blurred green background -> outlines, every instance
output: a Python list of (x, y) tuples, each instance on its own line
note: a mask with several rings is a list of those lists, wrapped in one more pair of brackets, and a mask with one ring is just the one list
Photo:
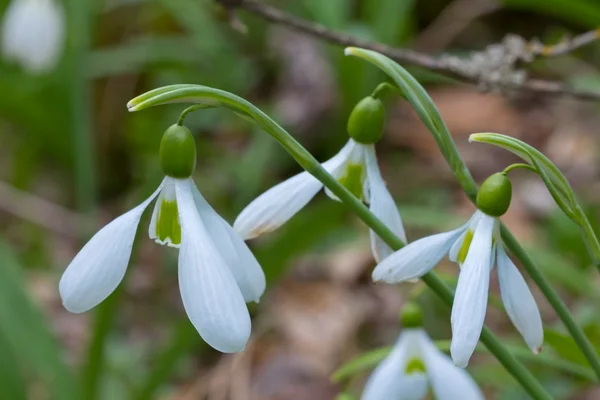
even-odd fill
[[(333, 156), (346, 140), (345, 123), (351, 107), (385, 78), (362, 61), (344, 58), (342, 49), (270, 24), (241, 10), (237, 14), (248, 32), (233, 29), (221, 8), (206, 0), (63, 0), (68, 22), (66, 47), (59, 66), (44, 75), (33, 75), (3, 60), (0, 72), (0, 399), (332, 399), (343, 389), (358, 396), (368, 370), (336, 384), (328, 378), (335, 369), (363, 352), (392, 343), (399, 331), (397, 316), (403, 302), (415, 297), (426, 311), (426, 328), (434, 339), (450, 339), (449, 310), (421, 285), (374, 286), (369, 278), (372, 267), (367, 230), (345, 207), (321, 195), (280, 230), (250, 243), (270, 282), (264, 300), (254, 308), (253, 339), (243, 354), (225, 357), (206, 347), (186, 319), (178, 295), (175, 251), (152, 243), (146, 236), (147, 216), (143, 219), (126, 280), (103, 305), (83, 315), (71, 315), (62, 308), (56, 286), (62, 272), (85, 241), (98, 228), (144, 199), (161, 181), (157, 152), (162, 132), (175, 121), (183, 106), (171, 105), (129, 114), (124, 104), (134, 96), (164, 84), (197, 83), (230, 91), (253, 102), (282, 124), (321, 161)], [(592, 0), (420, 0), (282, 0), (269, 3), (296, 16), (362, 38), (433, 53), (466, 53), (500, 41), (509, 32), (549, 43), (600, 26), (600, 3)], [(519, 137), (549, 155), (569, 178), (596, 227), (600, 210), (598, 104), (528, 95), (481, 94), (474, 88), (418, 68), (410, 68), (436, 101), (467, 163), (478, 181), (515, 161), (507, 153), (467, 142), (467, 135), (479, 131), (495, 131)], [(206, 110), (192, 115), (185, 122), (195, 134), (198, 147), (197, 186), (218, 212), (231, 222), (246, 204), (269, 187), (300, 170), (271, 138), (226, 110)], [(381, 168), (403, 216), (410, 240), (457, 225), (473, 211), (422, 125), (404, 102), (389, 100), (387, 132), (378, 149)], [(556, 208), (542, 184), (526, 171), (514, 173), (515, 195), (505, 220), (561, 294), (594, 343), (600, 347), (600, 279), (592, 267), (576, 227)], [(534, 289), (547, 327), (544, 356), (569, 362), (566, 370), (543, 360), (524, 361), (557, 399), (599, 399), (600, 389), (586, 378), (588, 366), (550, 308)], [(600, 90), (600, 45), (594, 43), (572, 54), (526, 66), (532, 75)], [(495, 360), (483, 352), (476, 355), (468, 369), (491, 399), (528, 399), (524, 393)], [(491, 306), (486, 322), (511, 346), (526, 348), (495, 300), (499, 290), (493, 277)], [(443, 264), (439, 271), (451, 284), (456, 280), (455, 266)], [(0, 13), (9, 2), (0, 0)]]

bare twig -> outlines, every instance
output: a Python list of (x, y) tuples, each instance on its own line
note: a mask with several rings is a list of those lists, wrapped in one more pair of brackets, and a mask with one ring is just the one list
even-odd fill
[(572, 38), (568, 38), (555, 45), (547, 46), (537, 40), (530, 43), (530, 50), (533, 55), (540, 56), (549, 57), (563, 55), (571, 52), (577, 49), (600, 39), (600, 28), (585, 33)]
[(8, 212), (28, 221), (32, 222), (50, 230), (69, 237), (78, 238), (78, 230), (77, 228), (84, 219), (82, 216), (60, 206), (43, 199), (19, 190), (4, 182), (0, 182), (0, 210)]
[[(376, 51), (400, 63), (410, 64), (445, 74), (465, 82), (477, 84), (486, 88), (507, 91), (533, 92), (548, 95), (564, 95), (585, 100), (600, 100), (600, 93), (575, 89), (560, 82), (534, 79), (526, 79), (525, 71), (514, 69), (517, 62), (529, 62), (539, 56), (553, 56), (566, 53), (594, 41), (600, 36), (598, 30), (589, 32), (555, 46), (544, 46), (537, 42), (529, 43), (514, 35), (508, 36), (504, 43), (490, 46), (482, 52), (474, 53), (471, 59), (461, 59), (455, 56), (445, 55), (438, 58), (427, 54), (408, 49), (396, 48), (379, 43), (361, 40), (352, 36), (330, 30), (322, 25), (302, 20), (256, 0), (214, 0), (230, 9), (240, 8), (273, 23), (282, 25), (337, 45), (359, 47)], [(519, 51), (514, 52), (515, 42)], [(521, 43), (514, 39), (519, 38)]]

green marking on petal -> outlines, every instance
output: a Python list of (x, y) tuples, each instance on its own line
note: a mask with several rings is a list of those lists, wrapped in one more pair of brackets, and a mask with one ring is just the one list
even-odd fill
[(346, 173), (337, 181), (347, 189), (355, 196), (359, 199), (363, 201), (363, 184), (365, 177), (365, 167), (361, 164), (348, 164), (346, 168)]
[(406, 375), (409, 375), (419, 373), (425, 373), (426, 369), (424, 364), (420, 359), (416, 358), (412, 358), (407, 362), (405, 370)]
[(469, 229), (467, 231), (461, 247), (458, 254), (457, 261), (458, 259), (459, 264), (463, 264), (467, 256), (471, 242), (473, 238), (474, 233), (473, 230)]
[(156, 233), (157, 239), (164, 243), (169, 243), (173, 245), (179, 245), (181, 242), (181, 229), (178, 217), (178, 207), (176, 201), (163, 200), (161, 202), (157, 217), (156, 226)]

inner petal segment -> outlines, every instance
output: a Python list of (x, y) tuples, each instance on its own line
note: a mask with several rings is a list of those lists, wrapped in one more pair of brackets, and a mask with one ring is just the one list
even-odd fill
[(181, 240), (181, 229), (179, 221), (179, 215), (177, 202), (175, 196), (174, 183), (171, 179), (167, 179), (160, 194), (154, 209), (149, 232), (150, 238), (155, 240), (157, 243), (174, 247), (179, 247)]

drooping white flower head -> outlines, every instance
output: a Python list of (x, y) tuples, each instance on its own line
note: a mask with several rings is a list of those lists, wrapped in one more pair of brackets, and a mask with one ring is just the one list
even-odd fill
[(402, 331), (390, 354), (374, 371), (366, 383), (361, 400), (380, 400), (384, 399), (405, 400), (425, 400), (430, 387), (436, 400), (483, 400), (484, 396), (476, 384), (464, 369), (456, 367), (448, 357), (437, 349), (425, 331), (421, 328), (410, 328)]
[(20, 64), (29, 71), (33, 73), (42, 73), (52, 69), (60, 59), (65, 39), (65, 18), (62, 5), (54, 0), (12, 0), (4, 14), (2, 29), (2, 48), (3, 54), (6, 59)]
[[(401, 218), (395, 203), (385, 184), (380, 172), (373, 144), (362, 144), (351, 138), (337, 155), (322, 164), (325, 169), (356, 196), (370, 205), (370, 210), (380, 219), (397, 235), (405, 241), (405, 234)], [(302, 172), (273, 187), (251, 202), (240, 214), (235, 221), (233, 227), (246, 239), (251, 239), (278, 228), (286, 222), (304, 207), (323, 187), (322, 183), (307, 172)], [(371, 247), (376, 260), (381, 260), (393, 252), (375, 233), (371, 231)], [(338, 200), (330, 191), (326, 190), (327, 195), (333, 199)]]
[[(181, 163), (181, 158), (174, 161), (171, 170), (180, 177), (167, 176), (156, 191), (138, 206), (114, 220), (96, 233), (76, 256), (64, 273), (59, 284), (59, 289), (65, 309), (75, 313), (84, 312), (96, 306), (112, 293), (124, 277), (128, 265), (137, 228), (144, 209), (158, 196), (150, 225), (150, 237), (160, 243), (179, 248), (179, 284), (184, 307), (189, 318), (204, 340), (217, 350), (228, 353), (242, 351), (250, 335), (251, 327), (249, 314), (245, 302), (258, 302), (266, 286), (264, 272), (243, 240), (224, 219), (220, 217), (201, 195), (191, 178), (180, 176), (190, 174), (195, 164), (195, 147), (193, 153), (194, 163)], [(161, 145), (161, 158), (164, 141)]]
[[(356, 104), (349, 117), (347, 128), (350, 139), (337, 155), (322, 164), (322, 167), (359, 199), (369, 204), (371, 212), (384, 222), (391, 231), (406, 242), (406, 237), (401, 218), (395, 203), (381, 175), (377, 161), (374, 144), (382, 137), (385, 121), (385, 109), (382, 101), (374, 95), (366, 97)], [(273, 187), (251, 202), (240, 214), (234, 223), (234, 228), (246, 239), (254, 238), (278, 228), (292, 217), (310, 201), (323, 186), (319, 181), (307, 172), (303, 172)], [(392, 253), (391, 248), (378, 237), (374, 232), (370, 231), (372, 252), (376, 260), (380, 261)], [(340, 200), (326, 188), (327, 195), (335, 200)]]
[(541, 349), (543, 342), (543, 328), (539, 309), (522, 275), (506, 253), (498, 229), (499, 225), (498, 218), (478, 210), (465, 225), (455, 230), (426, 237), (411, 243), (390, 256), (377, 265), (372, 274), (373, 281), (396, 283), (413, 280), (426, 274), (448, 254), (451, 261), (458, 263), (461, 267), (455, 294), (451, 317), (452, 333), (451, 355), (456, 365), (463, 367), (467, 365), (479, 339), (483, 326), (487, 308), (490, 274), (496, 260), (502, 300), (510, 319), (532, 351), (537, 354)]

